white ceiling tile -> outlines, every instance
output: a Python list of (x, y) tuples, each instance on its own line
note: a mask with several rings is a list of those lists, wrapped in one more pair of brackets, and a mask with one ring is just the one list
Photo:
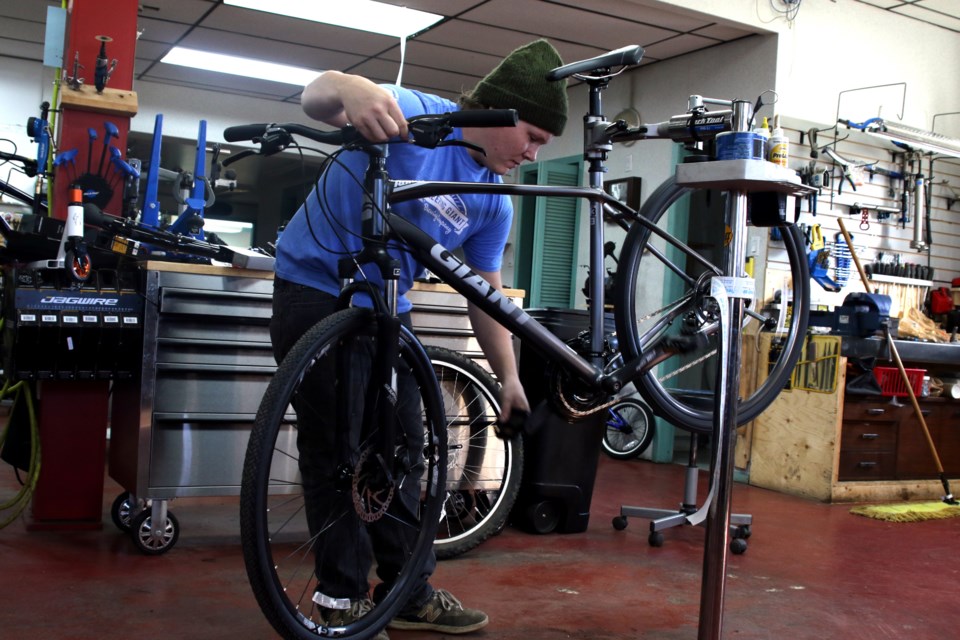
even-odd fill
[(918, 0), (915, 4), (920, 7), (956, 18), (960, 18), (960, 3), (956, 0)]
[(713, 45), (717, 44), (717, 41), (713, 39), (691, 34), (682, 34), (649, 46), (644, 49), (647, 56), (661, 60), (681, 55)]
[(919, 6), (909, 5), (905, 5), (891, 9), (895, 13), (905, 15), (920, 20), (929, 22), (935, 19), (937, 24), (951, 30), (960, 32), (960, 18), (956, 18), (930, 11)]

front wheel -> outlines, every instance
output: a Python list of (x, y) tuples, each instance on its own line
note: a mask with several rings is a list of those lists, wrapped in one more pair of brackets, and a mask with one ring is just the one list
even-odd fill
[(447, 425), (448, 453), (446, 498), (434, 547), (438, 559), (452, 558), (467, 552), (502, 530), (519, 492), (523, 467), (523, 436), (507, 440), (497, 437), (495, 427), (500, 415), (499, 390), (492, 376), (475, 362), (455, 352), (440, 347), (426, 347), (427, 352), (433, 364), (443, 397)]
[[(669, 343), (686, 345), (685, 350), (668, 358), (635, 380), (637, 389), (659, 417), (693, 432), (712, 433), (720, 326), (719, 308), (711, 295), (711, 278), (728, 275), (723, 267), (730, 249), (722, 240), (729, 236), (724, 220), (724, 194), (682, 187), (673, 176), (654, 191), (644, 204), (626, 236), (619, 259), (615, 288), (616, 320), (620, 347), (627, 361)], [(809, 314), (810, 280), (802, 236), (795, 225), (782, 226), (783, 251), (772, 251), (767, 261), (768, 274), (778, 267), (786, 284), (780, 300), (787, 314), (756, 308), (761, 295), (748, 303), (744, 334), (780, 326), (779, 320), (790, 317), (771, 351), (767, 379), (739, 400), (737, 415), (739, 425), (754, 419), (775, 399), (789, 378), (801, 352)], [(651, 230), (650, 225), (671, 236), (670, 240)], [(792, 288), (792, 299), (786, 293)]]
[[(244, 463), (240, 502), (241, 541), (248, 578), (261, 610), (277, 632), (286, 639), (371, 638), (395, 616), (432, 568), (433, 545), (445, 497), (447, 431), (439, 389), (432, 364), (418, 341), (405, 329), (401, 329), (396, 359), (387, 371), (375, 366), (392, 345), (383, 343), (380, 319), (370, 310), (353, 308), (331, 315), (304, 334), (280, 364), (262, 399), (251, 434)], [(332, 611), (358, 600), (376, 597), (376, 607), (354, 607), (357, 618), (346, 622)]]

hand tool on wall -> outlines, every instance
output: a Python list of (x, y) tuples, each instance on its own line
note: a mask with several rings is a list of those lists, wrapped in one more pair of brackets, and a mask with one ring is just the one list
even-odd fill
[(27, 127), (28, 136), (37, 144), (37, 169), (38, 175), (43, 175), (46, 173), (49, 150), (50, 134), (50, 129), (48, 118), (50, 107), (50, 103), (45, 101), (40, 106), (42, 114), (38, 117), (32, 117), (28, 118)]
[(840, 290), (840, 285), (830, 278), (827, 272), (830, 254), (828, 249), (826, 249), (820, 224), (815, 224), (808, 227), (806, 234), (810, 250), (807, 255), (810, 277), (825, 290), (833, 292)]
[(92, 172), (92, 152), (94, 144), (98, 137), (96, 130), (92, 128), (88, 128), (88, 145), (87, 164), (86, 173), (91, 174)]
[(100, 35), (95, 37), (101, 44), (95, 67), (95, 86), (97, 93), (102, 93), (118, 63), (117, 59), (108, 62), (106, 51), (106, 43), (114, 40), (108, 36)]
[[(945, 492), (942, 501), (951, 505), (956, 505), (960, 503), (954, 499), (949, 486), (949, 482), (945, 474), (944, 468), (916, 397), (895, 344), (891, 336), (888, 323), (884, 323), (884, 335), (892, 358), (896, 364), (903, 382), (906, 388), (916, 416), (922, 428), (931, 453), (934, 459), (940, 480)], [(838, 218), (840, 230), (848, 246), (853, 260), (857, 268), (865, 289), (869, 293), (873, 292), (871, 285), (863, 269), (842, 219)]]
[(125, 161), (121, 156), (121, 152), (115, 147), (111, 147), (111, 164), (114, 169), (114, 178), (111, 179), (111, 185), (113, 185), (116, 177), (119, 176), (121, 180), (120, 184), (125, 184), (128, 178), (139, 179), (140, 175), (140, 171)]
[(843, 182), (844, 180), (849, 183), (853, 191), (856, 191), (856, 185), (853, 179), (851, 168), (854, 164), (841, 156), (830, 147), (826, 147), (823, 149), (826, 154), (834, 160), (841, 169), (842, 173), (842, 178), (837, 188), (838, 195), (842, 194)]
[(103, 142), (103, 146), (97, 172), (98, 176), (103, 177), (103, 169), (104, 161), (107, 155), (111, 138), (118, 138), (119, 134), (118, 128), (112, 123), (108, 121), (104, 122), (105, 135)]
[(75, 157), (78, 155), (78, 149), (74, 148), (66, 151), (60, 152), (55, 158), (53, 165), (55, 167), (64, 167), (69, 166), (70, 169), (67, 178), (70, 184), (74, 184), (77, 178)]
[(66, 81), (69, 87), (74, 90), (79, 91), (84, 82), (84, 78), (79, 77), (79, 70), (85, 68), (79, 61), (79, 51), (75, 51), (74, 60), (72, 70), (72, 75), (66, 76)]

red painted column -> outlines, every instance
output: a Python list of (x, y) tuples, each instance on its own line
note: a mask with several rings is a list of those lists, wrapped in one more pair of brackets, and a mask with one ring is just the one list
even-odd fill
[(71, 529), (98, 529), (102, 527), (101, 521), (106, 453), (106, 426), (108, 421), (109, 385), (108, 381), (44, 380), (39, 383), (40, 473), (33, 497), (30, 520), (27, 525), (30, 530)]
[[(38, 413), (41, 447), (41, 469), (33, 499), (29, 529), (85, 529), (101, 527), (106, 450), (106, 429), (108, 422), (109, 387), (108, 381), (46, 380), (41, 382)], [(107, 92), (119, 90), (129, 95), (132, 89), (138, 4), (136, 0), (73, 0), (68, 20), (68, 35), (64, 58), (68, 71), (72, 70), (74, 52), (79, 51), (85, 81), (83, 91), (69, 97), (64, 94), (75, 90), (62, 86), (58, 150), (77, 148), (77, 173), (98, 173), (106, 120), (117, 128), (117, 136), (108, 141), (125, 155), (126, 143), (131, 114), (115, 112), (117, 95), (97, 96), (94, 87), (95, 66), (101, 43), (96, 36), (107, 36), (106, 51), (109, 60), (116, 58), (118, 63), (107, 85)], [(53, 217), (66, 218), (68, 180), (60, 179), (55, 182)], [(116, 193), (103, 208), (109, 212), (119, 213), (120, 196)], [(90, 150), (88, 167), (88, 127), (97, 131), (97, 141)], [(104, 165), (110, 163), (108, 150)]]
[[(65, 84), (61, 88), (61, 107), (58, 148), (62, 151), (77, 148), (76, 175), (100, 176), (107, 182), (113, 175), (108, 149), (101, 168), (106, 132), (105, 121), (115, 125), (118, 135), (109, 139), (109, 146), (116, 146), (125, 158), (131, 113), (123, 111), (122, 98), (117, 92), (132, 94), (136, 43), (138, 2), (134, 0), (74, 0), (68, 18), (68, 34), (64, 57), (65, 71), (71, 72), (76, 51), (84, 68), (79, 75), (85, 79), (81, 91), (77, 92)], [(117, 64), (107, 84), (104, 94), (97, 95), (95, 88), (96, 63), (101, 47), (100, 36), (111, 38), (105, 45), (108, 62), (116, 58)], [(63, 220), (66, 216), (68, 180), (60, 179), (55, 183), (53, 216)], [(99, 203), (105, 211), (119, 215), (121, 199), (118, 192)], [(91, 144), (88, 129), (96, 131), (96, 140)]]

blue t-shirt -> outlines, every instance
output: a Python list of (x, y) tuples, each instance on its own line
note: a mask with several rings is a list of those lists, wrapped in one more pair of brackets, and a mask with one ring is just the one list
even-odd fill
[[(360, 250), (362, 183), (368, 157), (360, 151), (340, 155), (343, 166), (335, 162), (315, 187), (283, 232), (277, 244), (275, 273), (284, 279), (337, 295), (339, 291), (338, 262), (343, 256)], [(513, 208), (508, 196), (486, 194), (453, 194), (394, 204), (392, 212), (412, 222), (450, 250), (462, 248), (467, 265), (482, 271), (500, 271), (503, 251), (512, 223)], [(501, 183), (500, 176), (479, 165), (464, 147), (454, 146), (426, 149), (410, 144), (389, 144), (387, 167), (392, 180), (432, 180)], [(455, 103), (439, 97), (390, 85), (384, 86), (395, 95), (404, 116), (455, 111), (459, 108)], [(411, 305), (404, 295), (424, 268), (405, 251), (391, 250), (391, 254), (401, 260), (399, 312), (410, 311)], [(366, 265), (363, 271), (369, 280), (381, 283), (375, 266)], [(460, 139), (462, 133), (458, 128), (449, 138)]]

